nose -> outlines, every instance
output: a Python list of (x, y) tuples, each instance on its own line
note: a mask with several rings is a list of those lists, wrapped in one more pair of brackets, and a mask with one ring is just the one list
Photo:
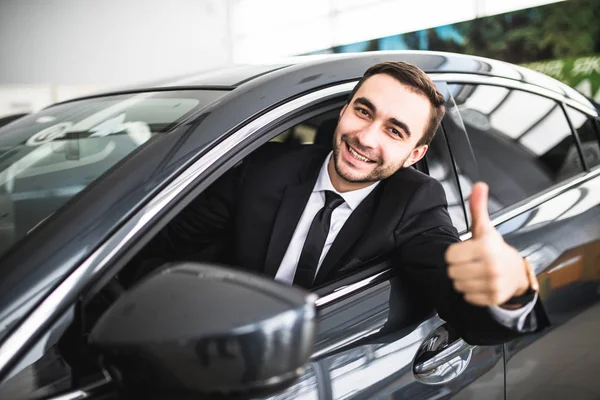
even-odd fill
[(365, 148), (376, 148), (377, 146), (378, 137), (381, 128), (378, 123), (374, 122), (363, 129), (357, 133), (356, 137), (360, 145)]

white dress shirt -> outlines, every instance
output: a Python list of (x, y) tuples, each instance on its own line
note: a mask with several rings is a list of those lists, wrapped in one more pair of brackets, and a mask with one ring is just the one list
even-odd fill
[(324, 207), (325, 201), (325, 191), (329, 190), (335, 192), (344, 199), (344, 203), (334, 209), (332, 213), (330, 227), (323, 250), (320, 256), (317, 268), (317, 272), (332, 244), (348, 218), (351, 214), (358, 206), (375, 188), (379, 183), (378, 181), (365, 188), (343, 193), (338, 192), (333, 186), (329, 175), (327, 167), (332, 154), (330, 152), (321, 168), (317, 180), (297, 226), (275, 277), (275, 280), (286, 283), (291, 284), (293, 281), (300, 255), (313, 220), (318, 211)]
[[(316, 214), (325, 205), (325, 191), (332, 191), (344, 198), (344, 203), (334, 209), (332, 213), (330, 227), (323, 250), (320, 256), (317, 268), (317, 272), (336, 237), (350, 215), (369, 194), (375, 189), (379, 182), (374, 183), (365, 188), (343, 193), (338, 192), (332, 185), (327, 166), (332, 156), (330, 152), (320, 170), (317, 180), (287, 249), (274, 280), (289, 284), (292, 284), (302, 249), (312, 222)], [(535, 299), (525, 306), (515, 310), (508, 310), (495, 306), (490, 307), (491, 314), (499, 322), (508, 327), (522, 329), (526, 318), (533, 308), (537, 299), (537, 294)]]

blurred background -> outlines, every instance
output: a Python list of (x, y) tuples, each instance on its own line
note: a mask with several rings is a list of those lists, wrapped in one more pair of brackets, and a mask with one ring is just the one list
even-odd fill
[(600, 98), (600, 0), (415, 0), (169, 0), (0, 0), (0, 125), (17, 116), (36, 111), (50, 104), (86, 94), (159, 79), (176, 77), (237, 64), (258, 63), (295, 55), (406, 49), (447, 51), (484, 56), (516, 63), (538, 70), (565, 82), (597, 102)]

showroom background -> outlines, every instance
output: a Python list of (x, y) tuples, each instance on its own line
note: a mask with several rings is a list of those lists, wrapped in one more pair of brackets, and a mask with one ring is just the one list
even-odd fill
[(92, 92), (168, 77), (181, 76), (236, 64), (265, 62), (292, 55), (403, 49), (438, 50), (485, 56), (526, 65), (562, 80), (600, 102), (600, 5), (600, 0), (545, 1), (541, 0), (359, 0), (172, 0), (168, 2), (156, 0), (0, 0), (0, 118), (15, 114), (33, 112), (49, 104)]

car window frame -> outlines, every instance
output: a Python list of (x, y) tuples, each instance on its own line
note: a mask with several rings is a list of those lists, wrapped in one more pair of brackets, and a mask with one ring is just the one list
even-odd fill
[(583, 153), (583, 148), (580, 136), (570, 116), (569, 117), (568, 107), (573, 108), (575, 112), (579, 112), (586, 116), (588, 119), (592, 121), (592, 127), (599, 152), (600, 150), (600, 115), (596, 114), (589, 114), (575, 108), (565, 103), (560, 103), (564, 114), (567, 120), (572, 133), (578, 145), (578, 149), (582, 164), (586, 172), (588, 172), (598, 168), (600, 168), (600, 163), (590, 167), (587, 162)]
[[(587, 106), (562, 94), (528, 83), (510, 79), (490, 76), (462, 73), (436, 73), (429, 75), (445, 82), (449, 85), (455, 84), (464, 85), (486, 85), (524, 91), (555, 101), (562, 110), (564, 116), (571, 130), (571, 134), (575, 142), (582, 166), (585, 166), (579, 138), (574, 130), (565, 108), (568, 105), (590, 117), (600, 120), (599, 112), (591, 104)], [(503, 223), (519, 214), (527, 211), (558, 195), (569, 188), (591, 178), (588, 174), (598, 168), (589, 169), (585, 168), (581, 172), (554, 184), (498, 211), (491, 215), (492, 222), (495, 226)], [(462, 117), (457, 113), (455, 121), (456, 125), (455, 130), (463, 132), (458, 135), (448, 134), (450, 150), (454, 157), (455, 152), (451, 150), (457, 146), (465, 146), (465, 139), (469, 146), (470, 160), (464, 161), (462, 166), (467, 168), (472, 175), (478, 179), (480, 175), (477, 167), (476, 158), (470, 145)], [(464, 240), (471, 237), (470, 229), (460, 237)], [(456, 136), (462, 136), (463, 143), (457, 143)], [(463, 197), (466, 209), (468, 204)], [(471, 222), (467, 215), (469, 227)]]

